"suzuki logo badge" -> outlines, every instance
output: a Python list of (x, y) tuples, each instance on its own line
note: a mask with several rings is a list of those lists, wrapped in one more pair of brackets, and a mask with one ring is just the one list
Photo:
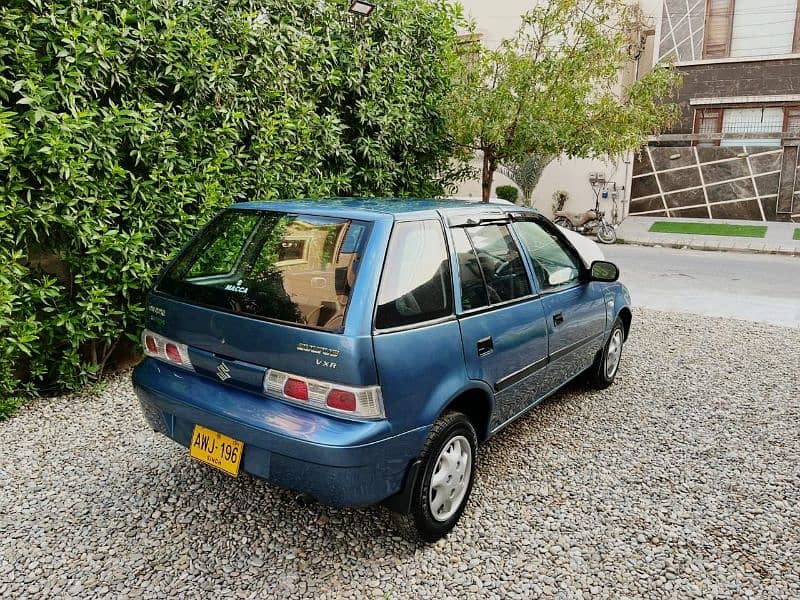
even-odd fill
[(225, 381), (231, 377), (229, 368), (224, 362), (220, 362), (216, 370), (216, 374), (221, 381)]

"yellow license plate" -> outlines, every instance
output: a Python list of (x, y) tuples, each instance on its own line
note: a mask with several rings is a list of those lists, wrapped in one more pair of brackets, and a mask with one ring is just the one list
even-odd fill
[(238, 473), (243, 451), (244, 443), (202, 426), (195, 424), (190, 450), (191, 457), (217, 468), (230, 475), (236, 477)]

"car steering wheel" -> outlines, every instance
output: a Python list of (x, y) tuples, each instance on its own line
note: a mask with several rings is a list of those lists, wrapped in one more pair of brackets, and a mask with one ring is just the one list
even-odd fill
[(510, 266), (511, 262), (512, 261), (502, 261), (500, 265), (495, 269), (495, 276), (502, 276), (504, 271)]

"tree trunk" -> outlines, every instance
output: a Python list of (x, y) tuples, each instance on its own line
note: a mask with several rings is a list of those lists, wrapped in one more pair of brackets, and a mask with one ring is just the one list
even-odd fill
[(489, 202), (494, 175), (497, 168), (497, 162), (488, 150), (483, 150), (483, 157), (482, 180), (482, 202)]

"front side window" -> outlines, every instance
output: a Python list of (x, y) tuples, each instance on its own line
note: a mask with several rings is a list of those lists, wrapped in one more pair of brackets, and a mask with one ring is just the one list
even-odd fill
[[(479, 266), (485, 285), (486, 295), (489, 304), (505, 302), (531, 294), (530, 282), (517, 246), (510, 233), (507, 225), (493, 225), (468, 227), (463, 230), (469, 240), (474, 251), (474, 258), (466, 255), (463, 261), (459, 249), (459, 263), (467, 268), (461, 268), (463, 294), (464, 279), (472, 285), (476, 281), (473, 273)], [(475, 301), (479, 307), (483, 299), (479, 294), (468, 293), (467, 298), (468, 302)], [(458, 244), (458, 232), (458, 227), (454, 231), (454, 239)], [(465, 310), (476, 306), (462, 305)], [(471, 263), (476, 260), (474, 268)]]
[(524, 247), (531, 259), (538, 282), (541, 290), (547, 290), (567, 285), (571, 285), (579, 281), (581, 272), (579, 259), (555, 234), (546, 230), (539, 224), (533, 221), (519, 221), (515, 226)]
[(441, 224), (434, 220), (399, 223), (394, 227), (390, 241), (379, 290), (375, 320), (376, 329), (384, 329), (415, 324), (441, 318), (452, 314), (453, 303), (450, 265)]
[(157, 290), (186, 301), (236, 313), (304, 325), (331, 331), (341, 330), (368, 227), (366, 223), (342, 219), (266, 211), (230, 210), (219, 216), (175, 261), (158, 284)]

